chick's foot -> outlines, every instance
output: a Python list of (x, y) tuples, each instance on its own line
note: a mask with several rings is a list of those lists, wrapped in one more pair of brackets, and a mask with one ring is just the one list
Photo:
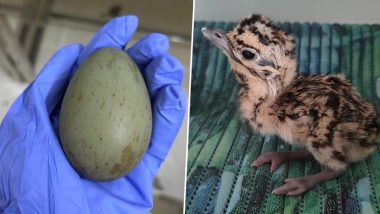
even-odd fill
[(277, 168), (279, 168), (281, 164), (287, 161), (294, 160), (305, 160), (312, 159), (312, 155), (308, 152), (304, 150), (300, 151), (295, 151), (279, 152), (277, 151), (273, 152), (269, 152), (261, 155), (250, 165), (253, 167), (259, 167), (265, 164), (270, 162), (271, 164), (270, 172), (274, 172)]
[(339, 176), (343, 173), (343, 170), (339, 171), (335, 171), (327, 168), (317, 174), (305, 176), (304, 177), (285, 179), (285, 184), (276, 189), (271, 193), (279, 195), (295, 196), (300, 195), (306, 192), (310, 189), (312, 188), (319, 183), (333, 179)]

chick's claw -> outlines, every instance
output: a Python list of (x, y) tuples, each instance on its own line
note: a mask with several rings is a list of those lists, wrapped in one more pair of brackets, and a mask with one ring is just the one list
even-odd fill
[(253, 167), (259, 167), (265, 164), (270, 162), (271, 164), (270, 172), (274, 172), (275, 170), (279, 168), (279, 166), (287, 160), (287, 153), (285, 152), (269, 152), (259, 156), (251, 165)]
[(317, 184), (308, 176), (306, 176), (304, 177), (297, 178), (291, 179), (287, 179), (285, 180), (285, 184), (278, 188), (272, 191), (274, 192), (271, 193), (279, 195), (295, 196), (300, 195), (304, 193)]

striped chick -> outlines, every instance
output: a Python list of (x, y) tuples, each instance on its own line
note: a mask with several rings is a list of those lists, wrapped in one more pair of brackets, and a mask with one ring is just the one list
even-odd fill
[(240, 86), (239, 95), (239, 108), (242, 120), (248, 123), (250, 127), (261, 134), (270, 135), (274, 134), (291, 144), (299, 144), (305, 147), (305, 151), (289, 152), (272, 152), (261, 155), (251, 165), (257, 167), (270, 162), (272, 172), (278, 168), (283, 162), (294, 159), (315, 159), (325, 167), (319, 174), (285, 180), (285, 184), (273, 191), (273, 193), (292, 196), (301, 194), (307, 191), (317, 184), (337, 177), (342, 174), (349, 164), (363, 159), (375, 151), (378, 126), (376, 112), (373, 106), (364, 100), (344, 77), (340, 75), (303, 76), (297, 73), (296, 68), (295, 43), (293, 38), (284, 31), (278, 28), (266, 17), (254, 14), (250, 17), (244, 18), (230, 33), (217, 30), (202, 29), (203, 35), (227, 55), (234, 76)]

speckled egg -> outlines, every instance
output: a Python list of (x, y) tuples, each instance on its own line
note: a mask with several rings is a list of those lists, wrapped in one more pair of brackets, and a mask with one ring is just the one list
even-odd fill
[(70, 163), (81, 176), (96, 181), (109, 181), (125, 175), (135, 167), (141, 160), (148, 146), (152, 128), (152, 116), (151, 105), (145, 82), (138, 68), (132, 59), (123, 51), (111, 48), (100, 49), (89, 57), (87, 61), (82, 64), (72, 79), (64, 96), (59, 121), (59, 130), (62, 147)]

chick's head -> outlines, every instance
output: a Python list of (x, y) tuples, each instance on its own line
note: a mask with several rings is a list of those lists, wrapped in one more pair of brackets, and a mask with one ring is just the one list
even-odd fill
[(239, 82), (248, 82), (252, 83), (259, 81), (264, 82), (269, 93), (277, 94), (283, 88), (289, 84), (296, 74), (296, 61), (295, 54), (294, 39), (284, 31), (275, 26), (269, 18), (259, 15), (253, 14), (252, 16), (242, 19), (240, 23), (230, 32), (224, 32), (220, 30), (211, 30), (204, 28), (202, 30), (204, 36), (220, 49), (221, 49), (228, 58), (234, 73)]

